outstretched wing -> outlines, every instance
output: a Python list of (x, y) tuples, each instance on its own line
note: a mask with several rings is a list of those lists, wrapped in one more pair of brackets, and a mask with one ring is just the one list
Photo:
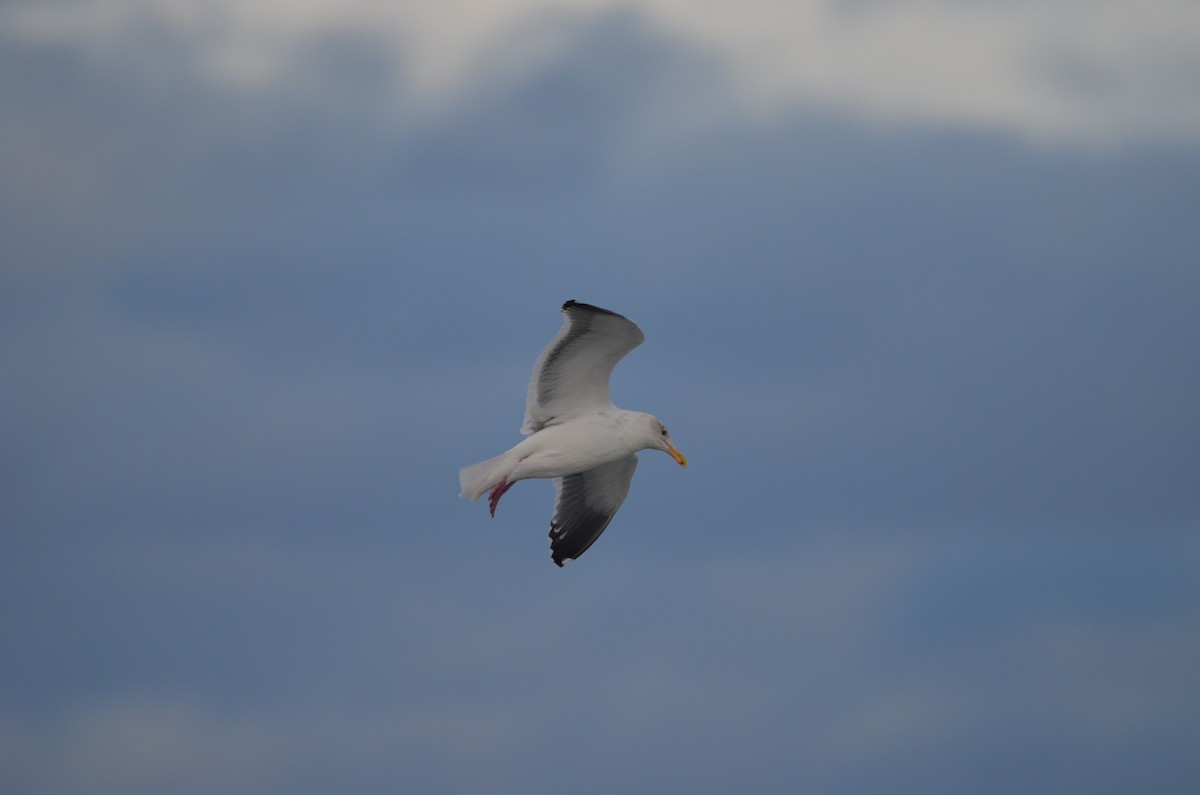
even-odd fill
[(585, 472), (555, 479), (557, 498), (549, 533), (553, 562), (561, 567), (565, 561), (578, 558), (595, 541), (608, 525), (626, 498), (637, 463), (636, 453), (624, 457)]
[(531, 434), (556, 421), (564, 420), (586, 412), (612, 407), (608, 381), (612, 370), (620, 359), (644, 340), (644, 335), (638, 326), (623, 316), (604, 309), (570, 300), (561, 307), (566, 319), (558, 333), (538, 358), (534, 368), (527, 396), (527, 408), (521, 433)]

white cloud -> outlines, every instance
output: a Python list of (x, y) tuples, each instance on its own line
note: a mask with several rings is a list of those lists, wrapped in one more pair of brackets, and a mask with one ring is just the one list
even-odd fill
[(1142, 135), (1193, 138), (1200, 134), (1200, 47), (1200, 7), (1182, 0), (1166, 0), (1135, 6), (1115, 0), (1096, 2), (955, 2), (951, 0), (918, 0), (904, 3), (837, 3), (714, 5), (712, 14), (688, 14), (689, 3), (667, 2), (655, 6), (669, 28), (724, 54), (754, 106), (769, 111), (796, 101), (814, 101), (880, 121), (959, 124), (1000, 129), (1040, 138), (1118, 139)]
[[(770, 115), (809, 102), (877, 123), (964, 126), (1008, 132), (1035, 139), (1102, 142), (1142, 139), (1200, 140), (1200, 6), (1189, 0), (1152, 0), (1137, 5), (1119, 0), (1032, 2), (963, 2), (940, 0), (781, 3), (762, 0), (736, 3), (659, 0), (633, 7), (659, 34), (714, 56), (729, 71), (741, 101), (737, 112)], [(334, 0), (172, 0), (121, 0), (117, 2), (9, 6), (3, 24), (23, 36), (83, 42), (101, 50), (149, 19), (202, 41), (201, 67), (213, 78), (252, 88), (285, 78), (295, 57), (313, 37), (331, 32), (366, 32), (396, 47), (409, 95), (436, 104), (452, 102), (486, 70), (529, 67), (557, 51), (561, 20), (630, 7), (614, 0), (451, 0), (443, 3), (341, 2)]]

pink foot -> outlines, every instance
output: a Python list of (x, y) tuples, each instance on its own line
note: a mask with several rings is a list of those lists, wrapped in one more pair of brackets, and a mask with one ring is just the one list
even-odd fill
[(495, 487), (490, 494), (489, 503), (490, 514), (493, 518), (500, 498), (515, 484), (507, 482), (507, 478), (503, 478)]

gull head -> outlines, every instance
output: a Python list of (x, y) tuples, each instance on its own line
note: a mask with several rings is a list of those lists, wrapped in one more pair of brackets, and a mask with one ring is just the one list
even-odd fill
[(648, 421), (648, 442), (644, 449), (658, 449), (668, 454), (682, 467), (687, 467), (687, 459), (674, 445), (664, 424), (656, 418), (650, 415), (645, 415)]

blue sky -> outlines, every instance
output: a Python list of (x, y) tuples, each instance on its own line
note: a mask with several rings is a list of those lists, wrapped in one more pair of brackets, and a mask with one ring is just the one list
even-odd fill
[[(0, 4), (0, 467), (0, 786), (7, 792), (713, 792), (1185, 792), (1200, 784), (1200, 489), (1200, 314), (1200, 19), (1192, 2), (848, 2), (711, 4), (514, 1), (491, 3), (79, 2)], [(562, 571), (548, 560), (549, 483), (520, 483), (496, 512), (458, 499), (457, 470), (517, 441), (529, 371), (572, 297), (634, 318), (648, 338), (614, 373), (615, 401), (662, 417), (690, 466), (647, 452), (623, 511), (588, 554)]]

